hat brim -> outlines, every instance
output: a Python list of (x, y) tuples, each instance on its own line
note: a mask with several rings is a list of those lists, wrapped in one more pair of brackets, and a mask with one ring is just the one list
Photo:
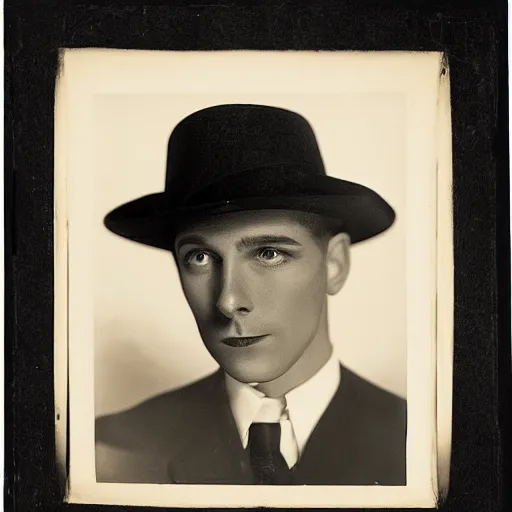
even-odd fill
[(289, 210), (313, 213), (327, 217), (332, 221), (339, 220), (339, 229), (349, 235), (352, 243), (357, 243), (375, 236), (388, 229), (395, 221), (395, 213), (391, 206), (373, 190), (358, 184), (323, 175), (312, 177), (309, 184), (303, 182), (299, 189), (296, 183), (284, 188), (294, 190), (291, 194), (283, 194), (283, 183), (278, 189), (268, 187), (268, 182), (258, 186), (261, 181), (255, 180), (252, 187), (236, 187), (236, 179), (225, 183), (217, 182), (201, 193), (201, 197), (218, 198), (220, 200), (200, 201), (200, 195), (190, 205), (174, 208), (170, 205), (168, 195), (164, 192), (147, 195), (124, 204), (110, 212), (105, 218), (105, 226), (115, 234), (130, 240), (162, 249), (172, 250), (175, 231), (180, 226), (194, 218), (253, 210)]

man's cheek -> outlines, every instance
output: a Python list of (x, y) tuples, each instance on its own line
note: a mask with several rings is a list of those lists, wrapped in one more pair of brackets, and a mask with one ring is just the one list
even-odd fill
[(318, 288), (312, 282), (312, 285), (295, 293), (292, 300), (290, 302), (290, 315), (294, 318), (297, 323), (301, 324), (307, 323), (309, 319), (313, 320), (317, 318), (318, 314), (322, 307), (322, 300), (324, 296)]
[(189, 291), (185, 293), (185, 297), (192, 312), (197, 321), (203, 321), (209, 315), (209, 311), (211, 308), (205, 296), (200, 294), (194, 293)]

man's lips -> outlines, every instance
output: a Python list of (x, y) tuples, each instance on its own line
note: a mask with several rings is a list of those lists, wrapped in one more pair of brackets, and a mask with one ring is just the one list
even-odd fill
[(256, 344), (266, 338), (269, 335), (261, 335), (263, 336), (239, 337), (230, 337), (222, 339), (221, 342), (226, 345), (233, 347), (245, 347)]

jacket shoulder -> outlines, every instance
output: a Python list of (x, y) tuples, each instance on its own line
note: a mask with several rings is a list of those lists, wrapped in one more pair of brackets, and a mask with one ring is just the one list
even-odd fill
[(399, 396), (372, 383), (346, 368), (342, 369), (342, 385), (349, 391), (361, 408), (366, 408), (372, 411), (376, 414), (382, 417), (400, 415), (405, 414), (406, 406), (406, 400)]
[(163, 443), (167, 442), (170, 437), (180, 437), (180, 431), (197, 421), (205, 421), (200, 416), (208, 413), (206, 404), (214, 404), (218, 395), (222, 382), (217, 372), (184, 387), (157, 395), (128, 409), (115, 413), (98, 417), (95, 426), (95, 436), (96, 444), (119, 450), (159, 450)]

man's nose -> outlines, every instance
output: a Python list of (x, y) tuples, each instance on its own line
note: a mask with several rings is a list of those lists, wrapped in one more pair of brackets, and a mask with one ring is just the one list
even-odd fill
[(223, 265), (220, 286), (220, 290), (216, 306), (223, 315), (229, 318), (233, 318), (238, 315), (243, 315), (249, 313), (253, 308), (253, 304), (250, 297), (248, 284), (243, 272), (231, 265)]

